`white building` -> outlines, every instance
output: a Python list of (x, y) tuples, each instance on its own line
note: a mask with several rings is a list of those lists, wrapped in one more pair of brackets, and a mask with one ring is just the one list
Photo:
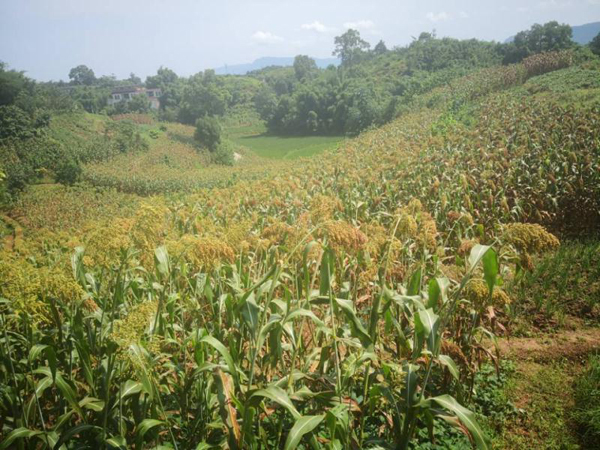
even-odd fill
[(157, 88), (153, 89), (148, 89), (138, 86), (121, 86), (113, 89), (107, 104), (112, 105), (123, 101), (127, 102), (137, 95), (146, 95), (150, 101), (152, 109), (159, 109), (160, 103), (161, 90)]

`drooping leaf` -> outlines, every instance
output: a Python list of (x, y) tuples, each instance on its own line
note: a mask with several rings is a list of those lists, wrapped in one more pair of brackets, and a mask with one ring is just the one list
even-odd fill
[(165, 422), (160, 420), (154, 419), (145, 419), (138, 425), (137, 430), (137, 434), (142, 437), (151, 429), (161, 425), (165, 425)]
[(479, 262), (490, 248), (490, 246), (480, 245), (482, 244), (476, 244), (471, 250), (470, 255), (468, 261), (469, 265), (468, 266), (469, 271), (472, 271)]
[(272, 385), (265, 389), (259, 390), (253, 393), (251, 397), (262, 397), (267, 398), (277, 403), (287, 409), (292, 415), (296, 419), (302, 416), (297, 410), (293, 404), (291, 400), (287, 394), (284, 390), (274, 385)]
[(297, 419), (289, 433), (285, 443), (284, 450), (295, 450), (304, 435), (313, 431), (324, 419), (325, 415), (319, 415), (317, 416), (303, 416)]
[(452, 396), (446, 395), (441, 395), (427, 400), (432, 401), (455, 414), (461, 422), (469, 431), (478, 449), (485, 450), (489, 449), (488, 440), (487, 436), (483, 432), (476, 420), (475, 415), (473, 412), (459, 404)]

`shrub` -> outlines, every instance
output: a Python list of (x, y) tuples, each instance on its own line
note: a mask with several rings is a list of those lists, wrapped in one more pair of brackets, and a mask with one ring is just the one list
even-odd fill
[(56, 170), (56, 181), (62, 184), (67, 185), (71, 185), (77, 182), (82, 172), (80, 165), (73, 158), (68, 158), (59, 165)]
[(217, 120), (214, 117), (206, 116), (199, 118), (196, 122), (196, 130), (194, 136), (195, 140), (201, 145), (207, 148), (211, 151), (216, 151), (221, 140), (221, 128)]

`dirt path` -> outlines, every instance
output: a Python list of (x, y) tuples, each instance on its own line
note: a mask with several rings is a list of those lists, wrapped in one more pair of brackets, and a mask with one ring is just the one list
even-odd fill
[(577, 378), (585, 367), (589, 354), (600, 350), (600, 328), (586, 327), (582, 325), (575, 329), (561, 330), (551, 334), (544, 334), (529, 338), (502, 339), (499, 343), (501, 354), (514, 362), (514, 372), (505, 390), (506, 398), (521, 412), (503, 422), (494, 448), (510, 450), (530, 449), (583, 450), (591, 447), (581, 443), (576, 424), (572, 420), (572, 413), (574, 406), (574, 386)]
[(575, 360), (586, 358), (588, 354), (595, 350), (600, 350), (600, 328), (582, 328), (572, 330), (562, 330), (556, 333), (537, 336), (529, 338), (518, 338), (504, 339), (499, 341), (500, 351), (504, 356), (517, 361), (532, 361), (540, 363), (548, 362), (565, 358), (571, 360)]

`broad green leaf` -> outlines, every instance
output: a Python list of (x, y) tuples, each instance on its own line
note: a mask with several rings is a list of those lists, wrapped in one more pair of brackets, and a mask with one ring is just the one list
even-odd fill
[(354, 336), (358, 338), (361, 342), (363, 346), (368, 347), (372, 346), (372, 341), (367, 331), (362, 324), (360, 320), (357, 316), (354, 307), (353, 302), (350, 300), (335, 298), (336, 303), (342, 310), (350, 322), (350, 323)]
[(446, 355), (439, 355), (438, 358), (441, 364), (447, 367), (451, 375), (458, 381), (460, 376), (460, 374), (459, 370), (454, 361), (450, 356)]
[(408, 296), (417, 295), (420, 293), (422, 276), (421, 268), (419, 268), (411, 275), (407, 291)]
[(325, 415), (319, 415), (317, 416), (303, 416), (297, 419), (289, 433), (283, 450), (295, 450), (304, 435), (313, 431), (324, 419)]
[(141, 436), (142, 437), (151, 429), (158, 426), (166, 424), (164, 423), (166, 422), (155, 419), (144, 419), (139, 425), (137, 428), (137, 434)]
[(105, 402), (99, 399), (92, 397), (86, 397), (79, 402), (79, 407), (89, 409), (97, 412), (102, 411), (104, 408)]
[(472, 271), (482, 258), (485, 254), (485, 253), (492, 247), (478, 244), (472, 248), (468, 261), (469, 263), (468, 271)]
[(121, 390), (121, 401), (129, 396), (134, 395), (142, 391), (142, 384), (139, 382), (132, 380), (127, 380)]
[(251, 397), (264, 397), (269, 399), (277, 403), (285, 408), (292, 414), (295, 419), (297, 419), (302, 416), (297, 410), (290, 399), (286, 392), (282, 389), (274, 385), (272, 385), (265, 389), (259, 390), (253, 393)]
[(239, 381), (236, 366), (232, 357), (230, 353), (224, 345), (218, 340), (211, 336), (204, 336), (200, 341), (208, 344), (217, 350), (225, 360), (229, 371), (236, 383), (236, 385), (239, 385)]
[(428, 401), (433, 401), (442, 407), (454, 413), (459, 419), (464, 426), (468, 429), (472, 436), (478, 449), (486, 450), (489, 448), (488, 443), (488, 439), (485, 435), (476, 421), (474, 413), (461, 405), (452, 397), (448, 395), (443, 395), (426, 400)]
[(246, 324), (252, 332), (253, 338), (259, 325), (259, 315), (260, 309), (255, 301), (254, 292), (241, 304), (241, 313), (244, 320)]
[(19, 439), (29, 438), (38, 435), (42, 433), (41, 431), (31, 430), (26, 428), (22, 427), (15, 429), (9, 433), (5, 439), (0, 445), (0, 450), (2, 450), (10, 447), (13, 442)]
[(168, 252), (166, 246), (161, 246), (156, 248), (154, 254), (155, 252), (155, 264), (158, 271), (161, 275), (166, 276), (170, 273), (170, 264)]
[(415, 316), (415, 329), (418, 335), (427, 340), (429, 351), (434, 352), (436, 348), (437, 340), (437, 333), (439, 325), (439, 316), (434, 313), (432, 308), (425, 310), (419, 310)]
[(106, 440), (106, 443), (111, 446), (120, 449), (125, 449), (127, 448), (127, 444), (126, 439), (122, 436), (115, 436)]

